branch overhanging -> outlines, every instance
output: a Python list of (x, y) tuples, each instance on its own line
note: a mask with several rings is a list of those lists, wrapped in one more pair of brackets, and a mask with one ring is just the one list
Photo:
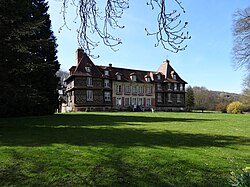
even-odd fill
[[(66, 22), (66, 18), (67, 10), (69, 3), (76, 6), (77, 15), (76, 20), (79, 16), (80, 21), (80, 25), (78, 31), (78, 42), (81, 48), (83, 48), (86, 53), (91, 56), (94, 57), (90, 52), (97, 47), (100, 42), (89, 37), (93, 34), (97, 34), (104, 44), (109, 47), (116, 52), (116, 46), (122, 43), (121, 39), (111, 34), (110, 29), (123, 29), (124, 26), (119, 25), (118, 21), (122, 18), (124, 11), (129, 8), (129, 0), (106, 0), (105, 8), (104, 9), (104, 14), (97, 6), (97, 0), (62, 0), (63, 2), (61, 11), (63, 15), (63, 19), (64, 23), (62, 27), (66, 27), (69, 29)], [(167, 13), (165, 0), (148, 0), (147, 5), (150, 5), (153, 10), (155, 4), (159, 7), (160, 11), (157, 17), (158, 29), (156, 32), (150, 32), (145, 28), (146, 33), (150, 36), (155, 35), (157, 41), (155, 45), (156, 46), (162, 45), (164, 49), (176, 53), (186, 49), (187, 45), (183, 46), (183, 42), (187, 39), (191, 38), (188, 32), (184, 33), (183, 31), (186, 27), (188, 23), (185, 21), (184, 25), (180, 19), (181, 13), (178, 13), (176, 9), (169, 13)], [(181, 9), (184, 14), (185, 11), (179, 0), (174, 0)]]

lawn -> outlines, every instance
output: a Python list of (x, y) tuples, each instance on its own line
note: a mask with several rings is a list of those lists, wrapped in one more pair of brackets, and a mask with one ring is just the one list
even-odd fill
[(58, 114), (51, 116), (10, 118), (0, 119), (0, 186), (104, 186), (191, 186), (229, 186), (230, 172), (239, 170), (250, 165), (250, 115), (236, 115), (213, 113), (124, 113), (116, 112), (114, 113), (80, 113)]

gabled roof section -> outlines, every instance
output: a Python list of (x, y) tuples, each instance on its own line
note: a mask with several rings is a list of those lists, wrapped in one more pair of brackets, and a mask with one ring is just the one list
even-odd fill
[[(76, 56), (77, 54), (76, 61), (77, 66), (72, 66), (71, 70), (72, 72), (72, 75), (89, 76), (96, 77), (102, 77), (102, 73), (99, 70), (91, 60), (85, 52), (81, 49), (77, 49)], [(73, 69), (75, 71), (72, 71)]]
[(182, 83), (187, 84), (187, 82), (182, 79), (181, 78), (172, 67), (169, 60), (165, 60), (160, 66), (157, 71), (157, 72), (161, 72), (164, 76), (165, 77), (165, 81), (163, 82), (171, 82)]

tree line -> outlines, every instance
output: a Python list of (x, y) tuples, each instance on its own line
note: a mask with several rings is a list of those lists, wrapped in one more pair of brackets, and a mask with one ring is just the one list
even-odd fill
[(216, 111), (227, 112), (227, 108), (230, 103), (238, 101), (245, 105), (245, 110), (249, 110), (250, 103), (245, 102), (244, 97), (245, 96), (241, 94), (229, 93), (227, 92), (213, 91), (206, 89), (208, 88), (195, 86), (194, 87), (188, 86), (186, 90), (186, 107), (187, 111), (198, 110), (202, 111), (206, 110), (211, 111)]

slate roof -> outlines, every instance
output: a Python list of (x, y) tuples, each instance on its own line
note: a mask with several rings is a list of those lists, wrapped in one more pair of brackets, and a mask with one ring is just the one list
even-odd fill
[[(132, 74), (136, 76), (136, 82), (142, 83), (146, 83), (146, 77), (150, 77), (151, 79), (150, 83), (151, 82), (163, 82), (182, 83), (186, 84), (187, 82), (182, 79), (181, 78), (175, 71), (170, 64), (169, 60), (164, 61), (160, 66), (157, 71), (148, 71), (124, 68), (114, 67), (110, 64), (107, 66), (95, 65), (91, 60), (84, 52), (82, 49), (78, 49), (77, 52), (77, 65), (73, 66), (69, 69), (70, 73), (70, 77), (67, 78), (66, 81), (70, 79), (71, 77), (76, 76), (87, 76), (105, 78), (110, 79), (117, 80), (117, 75), (121, 75), (121, 80), (119, 81), (127, 82), (133, 82), (131, 78)], [(159, 73), (161, 76), (161, 80), (157, 80), (157, 76)], [(90, 67), (91, 71), (89, 72), (87, 71), (85, 67)], [(109, 70), (109, 75), (105, 75), (105, 70)], [(173, 73), (176, 77), (175, 81), (173, 78)]]

